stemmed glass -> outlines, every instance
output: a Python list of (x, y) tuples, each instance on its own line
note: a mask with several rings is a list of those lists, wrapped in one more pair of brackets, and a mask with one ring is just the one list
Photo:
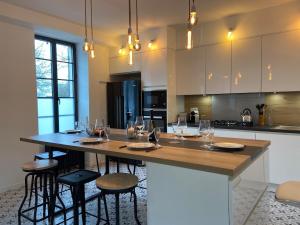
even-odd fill
[(183, 138), (184, 130), (187, 129), (187, 122), (186, 117), (181, 116), (183, 117), (178, 117), (178, 122), (177, 127), (179, 131), (180, 129), (180, 140), (185, 140), (184, 136)]
[(210, 148), (212, 144), (212, 140), (214, 133), (214, 129), (211, 125), (210, 121), (208, 120), (201, 120), (199, 124), (199, 133), (205, 143), (203, 146), (203, 147), (208, 148)]
[(105, 127), (104, 125), (104, 132), (106, 136), (106, 141), (110, 141), (109, 137), (110, 133), (110, 125), (106, 125)]
[(138, 116), (136, 117), (135, 126), (137, 130), (138, 136), (143, 136), (143, 135), (142, 133), (145, 126), (145, 124), (142, 116)]

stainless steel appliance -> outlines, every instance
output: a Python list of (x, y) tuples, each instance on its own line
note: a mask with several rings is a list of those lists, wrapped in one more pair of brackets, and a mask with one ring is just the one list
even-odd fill
[(143, 91), (143, 108), (146, 109), (166, 109), (167, 105), (167, 91), (165, 90), (154, 90), (150, 91)]
[(140, 116), (142, 112), (141, 107), (141, 81), (137, 80), (127, 80), (122, 82), (113, 82), (107, 83), (107, 103), (108, 123), (112, 128), (116, 128), (125, 129), (129, 119), (135, 120), (136, 116)]
[(166, 109), (144, 109), (143, 112), (143, 117), (145, 121), (149, 121), (151, 118), (151, 113), (152, 111), (153, 119), (155, 126), (160, 128), (163, 132), (167, 132), (167, 113)]

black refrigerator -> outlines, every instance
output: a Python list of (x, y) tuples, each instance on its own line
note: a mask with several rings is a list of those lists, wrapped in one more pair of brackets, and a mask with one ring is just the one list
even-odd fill
[(107, 106), (108, 124), (113, 128), (125, 129), (129, 120), (135, 120), (136, 116), (140, 116), (142, 114), (141, 103), (141, 80), (126, 80), (122, 82), (111, 82), (107, 83)]

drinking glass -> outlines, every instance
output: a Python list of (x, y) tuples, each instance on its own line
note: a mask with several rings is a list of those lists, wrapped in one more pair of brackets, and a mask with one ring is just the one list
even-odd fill
[(142, 133), (145, 126), (144, 119), (143, 121), (143, 116), (138, 116), (136, 117), (135, 126), (137, 130), (138, 136), (143, 136), (143, 135)]
[(209, 133), (209, 137), (210, 147), (214, 146), (213, 145), (213, 141), (215, 130), (213, 126), (211, 125), (210, 124)]
[(187, 129), (187, 122), (186, 117), (178, 117), (178, 124), (177, 126), (179, 131), (180, 129), (180, 138), (181, 140), (185, 140), (184, 136), (183, 138), (184, 130)]
[(156, 145), (159, 146), (159, 141), (161, 133), (161, 129), (157, 127), (157, 128), (154, 129), (154, 133), (156, 142)]
[(110, 133), (110, 125), (106, 125), (104, 128), (104, 132), (106, 136), (106, 141), (110, 141), (109, 137)]
[(210, 121), (208, 120), (200, 120), (199, 125), (199, 133), (202, 138), (202, 139), (205, 143), (205, 144), (202, 146), (207, 148), (209, 145), (208, 146), (207, 142), (209, 142), (210, 130)]

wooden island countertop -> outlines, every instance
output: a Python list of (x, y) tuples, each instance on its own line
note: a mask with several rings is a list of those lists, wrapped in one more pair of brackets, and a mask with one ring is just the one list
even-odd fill
[[(157, 163), (198, 170), (232, 176), (237, 176), (255, 160), (248, 155), (228, 153), (223, 152), (194, 149), (177, 146), (162, 146), (162, 148), (150, 152), (142, 151), (134, 151), (119, 147), (128, 144), (128, 142), (121, 140), (112, 140), (105, 143), (94, 145), (83, 145), (75, 141), (79, 140), (83, 135), (68, 134), (54, 133), (56, 134), (38, 135), (26, 138), (26, 137), (19, 138), (21, 141), (65, 149), (86, 152), (103, 154), (111, 156), (127, 158)], [(214, 142), (233, 142), (242, 144), (256, 151), (262, 152), (259, 155), (263, 154), (271, 143), (269, 141), (242, 139), (228, 138), (214, 137)], [(120, 135), (125, 134), (124, 130), (112, 129), (110, 133)], [(172, 138), (173, 134), (162, 134), (160, 139), (168, 138)], [(200, 142), (202, 138), (191, 138), (188, 140)]]

